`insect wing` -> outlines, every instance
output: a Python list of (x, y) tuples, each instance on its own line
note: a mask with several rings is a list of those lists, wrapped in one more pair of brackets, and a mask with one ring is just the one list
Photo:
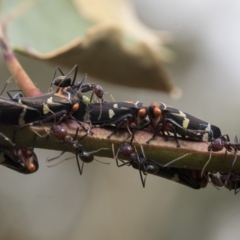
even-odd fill
[(33, 107), (37, 108), (41, 108), (43, 104), (44, 103), (53, 104), (51, 105), (65, 104), (69, 104), (70, 100), (66, 97), (60, 97), (64, 95), (49, 93), (51, 94), (45, 94), (41, 96), (37, 97), (23, 97), (19, 99), (19, 102), (27, 105)]
[(201, 137), (204, 133), (209, 132), (211, 136), (213, 139), (217, 138), (221, 136), (221, 132), (219, 128), (195, 117), (189, 114), (174, 108), (168, 106), (167, 108), (163, 109), (161, 109), (164, 115), (164, 117), (168, 119), (171, 123), (180, 128), (188, 129), (187, 130), (186, 135), (193, 137), (195, 136), (197, 138)]
[[(100, 103), (102, 104), (97, 103), (89, 104), (90, 112), (90, 121), (94, 124), (100, 125), (102, 124), (104, 125), (113, 124), (124, 119), (125, 118), (134, 114), (137, 113), (138, 109), (135, 103), (127, 102), (108, 102), (106, 103)], [(99, 120), (99, 116), (101, 112), (101, 117)]]
[(37, 109), (27, 106), (23, 104), (20, 104), (11, 100), (6, 99), (2, 97), (0, 97), (0, 122), (2, 123), (14, 125), (22, 125), (38, 120), (41, 114), (40, 113)]
[(69, 111), (67, 110), (71, 109), (72, 105), (70, 97), (70, 93), (67, 94), (67, 96), (65, 96), (62, 94), (58, 94), (49, 93), (51, 94), (47, 94), (37, 97), (24, 97), (19, 99), (18, 102), (34, 108), (40, 111), (43, 117), (46, 114), (54, 112), (56, 113), (61, 111), (64, 110)]

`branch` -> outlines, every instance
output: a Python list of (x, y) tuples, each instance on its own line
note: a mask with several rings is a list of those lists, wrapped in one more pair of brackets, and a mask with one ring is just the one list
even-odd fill
[[(209, 158), (208, 147), (209, 143), (183, 139), (179, 139), (180, 148), (176, 148), (176, 142), (173, 137), (169, 137), (169, 141), (165, 141), (163, 137), (158, 136), (148, 144), (146, 144), (146, 140), (150, 138), (152, 134), (145, 131), (136, 131), (134, 136), (135, 140), (135, 145), (140, 153), (139, 145), (142, 145), (147, 159), (153, 160), (162, 164), (165, 164), (188, 153), (192, 153), (187, 156), (171, 164), (169, 167), (196, 169), (201, 170)], [(49, 123), (43, 126), (26, 127), (21, 129), (17, 127), (13, 128), (12, 126), (6, 125), (7, 126), (0, 125), (0, 132), (4, 133), (19, 146), (27, 147), (32, 146), (39, 148), (63, 151), (64, 150), (71, 152), (75, 152), (68, 143), (59, 143), (59, 140), (50, 138), (44, 138), (36, 137), (35, 131), (41, 135), (46, 134), (46, 129), (53, 124)], [(81, 140), (80, 141), (86, 151), (94, 151), (103, 148), (109, 148), (109, 150), (103, 150), (93, 155), (105, 157), (113, 158), (112, 148), (112, 144), (114, 144), (116, 150), (120, 144), (128, 138), (129, 134), (126, 130), (122, 129), (119, 130), (116, 135), (112, 136), (110, 140), (106, 137), (112, 132), (113, 128), (94, 128), (91, 130), (94, 134), (92, 136), (88, 135)], [(227, 172), (230, 170), (234, 155), (232, 154), (225, 155), (225, 150), (217, 153), (212, 153), (212, 157), (210, 162), (207, 166), (206, 170), (214, 171)], [(68, 122), (62, 125), (67, 128), (68, 134), (74, 137), (76, 133), (76, 129), (80, 126), (77, 123), (69, 120)], [(236, 161), (232, 171), (240, 172), (240, 166), (239, 161)], [(79, 139), (86, 133), (82, 129), (79, 133), (77, 138)], [(0, 144), (6, 145), (6, 141), (0, 138)]]
[(24, 96), (33, 97), (42, 95), (42, 92), (36, 87), (23, 68), (15, 56), (10, 46), (6, 32), (7, 32), (7, 21), (2, 21), (0, 28), (0, 46), (2, 50), (3, 56), (8, 67), (17, 85), (22, 91)]

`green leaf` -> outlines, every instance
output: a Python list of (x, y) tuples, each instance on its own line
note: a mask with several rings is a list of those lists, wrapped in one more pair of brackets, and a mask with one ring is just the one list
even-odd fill
[[(68, 43), (74, 39), (84, 35), (88, 28), (95, 24), (80, 17), (71, 3), (71, 1), (61, 0), (53, 0), (49, 1), (45, 0), (37, 1), (28, 7), (25, 7), (16, 19), (9, 24), (8, 35), (13, 46), (21, 48), (29, 46), (42, 53), (46, 53), (62, 46)], [(3, 5), (4, 15), (9, 14), (12, 10), (17, 9), (19, 5), (22, 1), (18, 1), (3, 1)]]
[[(78, 64), (81, 72), (86, 72), (93, 77), (116, 84), (125, 85), (136, 88), (137, 87), (165, 91), (177, 96), (180, 92), (170, 79), (163, 65), (163, 61), (169, 61), (173, 55), (172, 52), (163, 45), (162, 40), (155, 32), (145, 26), (138, 20), (133, 11), (126, 1), (121, 2), (120, 6), (114, 5), (120, 1), (103, 1), (102, 9), (106, 9), (107, 13), (101, 12), (104, 17), (109, 15), (109, 19), (99, 20), (103, 17), (90, 18), (84, 14), (79, 14), (71, 1), (61, 0), (46, 1), (48, 0), (37, 1), (29, 7), (28, 6), (21, 8), (16, 6), (20, 1), (5, 1), (3, 3), (4, 17), (12, 13), (13, 19), (9, 25), (8, 33), (11, 44), (15, 50), (30, 57), (40, 59), (58, 65), (65, 65), (71, 68), (73, 65)], [(91, 4), (88, 9), (95, 9), (94, 15), (98, 12), (94, 7), (94, 1), (82, 1), (80, 7), (87, 12), (85, 4)], [(112, 4), (111, 9), (107, 7)], [(18, 10), (18, 13), (14, 12), (13, 10)]]

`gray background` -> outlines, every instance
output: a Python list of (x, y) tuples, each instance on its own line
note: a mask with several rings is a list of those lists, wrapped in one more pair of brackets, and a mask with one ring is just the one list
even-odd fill
[[(106, 166), (96, 162), (85, 166), (84, 175), (80, 177), (74, 160), (67, 161), (54, 168), (46, 168), (45, 159), (49, 156), (55, 156), (55, 152), (36, 149), (40, 163), (40, 170), (35, 174), (28, 176), (21, 175), (0, 166), (0, 239), (56, 239), (60, 240), (71, 239), (170, 239), (193, 239), (197, 240), (208, 239), (234, 239), (240, 235), (239, 223), (240, 215), (240, 195), (234, 196), (233, 192), (223, 189), (219, 191), (210, 185), (205, 189), (198, 191), (152, 176), (148, 176), (146, 189), (142, 188), (138, 173), (130, 168), (117, 168), (112, 160), (106, 159), (112, 163)], [(240, 1), (209, 0), (195, 1), (186, 0), (150, 1), (134, 0), (137, 10), (141, 19), (149, 26), (158, 29), (171, 31), (174, 35), (175, 41), (172, 46), (178, 57), (175, 63), (168, 67), (170, 74), (177, 84), (183, 91), (183, 97), (177, 101), (172, 99), (167, 95), (156, 91), (148, 92), (141, 89), (130, 89), (126, 87), (117, 87), (91, 78), (89, 82), (96, 82), (112, 93), (117, 100), (140, 100), (148, 104), (153, 101), (161, 101), (177, 107), (221, 127), (223, 133), (228, 133), (232, 138), (235, 132), (239, 134), (240, 116), (239, 94), (240, 90), (240, 30), (239, 26), (240, 18)], [(19, 56), (20, 61), (33, 80), (38, 83), (40, 88), (47, 92), (47, 85), (52, 77), (54, 67), (41, 62), (27, 59)], [(2, 59), (0, 65), (2, 83), (10, 76)]]

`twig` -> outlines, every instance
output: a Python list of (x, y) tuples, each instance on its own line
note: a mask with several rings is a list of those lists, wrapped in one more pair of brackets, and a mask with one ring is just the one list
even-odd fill
[[(151, 144), (146, 144), (146, 139), (151, 138), (151, 133), (143, 131), (136, 131), (135, 135), (135, 139), (138, 143), (136, 147), (140, 144), (144, 149), (146, 157), (162, 164), (165, 164), (188, 153), (193, 153), (173, 163), (169, 167), (197, 169), (201, 170), (206, 162), (209, 158), (209, 153), (207, 150), (209, 143), (179, 139), (179, 142), (181, 147), (177, 149), (175, 139), (169, 136), (169, 141), (165, 141), (165, 138), (159, 136), (155, 139), (151, 141)], [(56, 150), (62, 151), (64, 149), (70, 152), (75, 152), (68, 144), (60, 143), (54, 141), (50, 138), (43, 138), (37, 137), (35, 140), (35, 134), (32, 129), (42, 135), (46, 132), (46, 126), (51, 126), (51, 124), (43, 126), (30, 127), (21, 129), (17, 128), (13, 129), (13, 127), (0, 125), (0, 132), (5, 134), (18, 145), (26, 147), (33, 146), (37, 148)], [(100, 156), (113, 158), (111, 147), (114, 142), (116, 148), (127, 138), (128, 132), (123, 129), (118, 131), (116, 135), (112, 136), (110, 140), (106, 138), (112, 130), (112, 128), (94, 128), (90, 131), (94, 132), (93, 136), (88, 136), (81, 140), (80, 142), (87, 151), (93, 151), (102, 148), (109, 148), (109, 151), (101, 151), (95, 155)], [(212, 153), (212, 157), (211, 162), (207, 165), (206, 170), (228, 172), (231, 168), (232, 161), (235, 155), (229, 154), (225, 157), (225, 150), (217, 153)], [(76, 122), (69, 121), (67, 125), (63, 124), (68, 130), (68, 134), (74, 137), (78, 126)], [(240, 164), (237, 159), (232, 171), (240, 172)], [(80, 131), (78, 136), (79, 138), (85, 134), (85, 131)], [(0, 139), (0, 144), (6, 145), (6, 142), (2, 139)]]
[(0, 46), (2, 50), (3, 55), (8, 68), (12, 75), (17, 85), (22, 91), (24, 95), (29, 97), (42, 95), (42, 93), (34, 84), (25, 71), (22, 67), (18, 60), (16, 58), (10, 46), (10, 44), (8, 40), (6, 32), (7, 32), (7, 22), (2, 21), (1, 23), (0, 30)]

